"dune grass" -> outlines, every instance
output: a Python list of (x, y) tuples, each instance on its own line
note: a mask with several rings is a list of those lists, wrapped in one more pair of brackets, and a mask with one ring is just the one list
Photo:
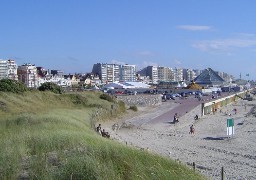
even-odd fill
[(109, 119), (124, 112), (125, 108), (123, 103), (119, 102), (110, 102), (99, 98), (100, 94), (91, 92), (75, 94), (66, 94), (58, 95), (48, 92), (27, 92), (23, 94), (0, 93), (0, 179), (105, 179), (203, 179), (203, 177), (184, 167), (168, 159), (146, 152), (126, 147), (114, 141), (99, 136), (94, 130), (93, 126), (98, 120)]

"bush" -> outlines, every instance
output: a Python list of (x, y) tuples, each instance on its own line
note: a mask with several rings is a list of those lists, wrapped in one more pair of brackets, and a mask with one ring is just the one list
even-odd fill
[(21, 93), (27, 91), (28, 89), (22, 82), (14, 80), (8, 79), (1, 79), (0, 82), (0, 91), (6, 92)]
[(69, 96), (74, 104), (79, 105), (87, 105), (88, 103), (88, 102), (87, 98), (82, 96), (78, 94), (71, 94), (67, 95)]
[(138, 111), (138, 109), (136, 105), (132, 105), (132, 107), (131, 105), (129, 109), (133, 110), (134, 111)]
[(49, 91), (53, 92), (57, 94), (61, 94), (63, 93), (63, 89), (62, 87), (57, 85), (57, 84), (50, 82), (45, 82), (47, 83), (43, 83), (39, 88), (38, 87), (39, 91)]
[(110, 102), (114, 102), (114, 100), (110, 95), (106, 94), (101, 94), (100, 97), (100, 99), (102, 99), (106, 100)]

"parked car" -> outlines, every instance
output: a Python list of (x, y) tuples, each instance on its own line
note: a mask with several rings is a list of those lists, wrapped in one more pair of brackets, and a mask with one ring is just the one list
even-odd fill
[(124, 94), (131, 95), (136, 95), (137, 92), (136, 91), (126, 90), (125, 89)]
[(166, 94), (166, 99), (168, 100), (173, 99), (171, 100), (175, 100), (174, 96), (171, 94)]
[(181, 95), (181, 97), (188, 97), (188, 94), (184, 92), (182, 92)]
[(123, 92), (121, 91), (115, 91), (115, 94), (123, 94)]
[(177, 93), (173, 93), (172, 96), (175, 97), (181, 97), (181, 95)]

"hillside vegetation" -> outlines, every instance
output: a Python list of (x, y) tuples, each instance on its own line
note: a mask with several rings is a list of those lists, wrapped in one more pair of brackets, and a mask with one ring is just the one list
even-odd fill
[(196, 174), (191, 170), (172, 161), (150, 153), (130, 148), (120, 144), (112, 140), (101, 137), (94, 130), (94, 125), (99, 121), (104, 119), (109, 120), (112, 116), (117, 116), (125, 112), (125, 107), (123, 103), (112, 99), (105, 98), (100, 93), (88, 92), (69, 94), (55, 94), (51, 92), (27, 91), (19, 94), (4, 92), (0, 92), (0, 179), (91, 179), (162, 179), (203, 179), (200, 175)]

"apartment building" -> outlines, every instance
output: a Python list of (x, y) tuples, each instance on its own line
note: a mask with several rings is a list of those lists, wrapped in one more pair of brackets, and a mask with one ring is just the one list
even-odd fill
[(189, 69), (183, 69), (183, 78), (185, 81), (189, 81), (189, 82), (193, 80), (196, 76), (196, 74), (193, 70)]
[(126, 64), (124, 65), (120, 65), (120, 81), (136, 81), (136, 65), (130, 65)]
[(14, 60), (10, 60), (10, 59), (8, 60), (0, 60), (0, 79), (7, 79), (18, 80), (17, 69), (17, 65)]
[(149, 76), (152, 81), (153, 84), (157, 84), (159, 79), (158, 76), (158, 70), (157, 66), (150, 66), (146, 67), (146, 72), (147, 76)]
[(158, 80), (161, 81), (169, 81), (171, 77), (171, 71), (169, 67), (163, 67), (159, 66), (157, 67), (158, 75)]
[(28, 87), (33, 88), (37, 88), (39, 85), (39, 79), (36, 66), (29, 63), (26, 63), (20, 66), (18, 66), (17, 72), (18, 76), (18, 80), (22, 82)]
[(231, 82), (235, 79), (234, 78), (233, 76), (223, 72), (217, 72), (219, 76), (223, 79), (224, 79), (225, 82)]
[(174, 77), (173, 81), (174, 80), (176, 82), (183, 81), (183, 69), (181, 68), (177, 68), (175, 67), (173, 71)]
[(103, 84), (105, 84), (111, 82), (119, 81), (120, 79), (120, 65), (116, 64), (99, 63), (93, 65), (92, 73), (97, 74), (98, 74)]

